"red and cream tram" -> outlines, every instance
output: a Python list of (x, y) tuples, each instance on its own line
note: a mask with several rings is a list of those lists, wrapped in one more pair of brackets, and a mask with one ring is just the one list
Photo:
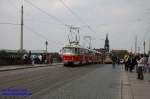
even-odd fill
[(73, 65), (86, 64), (101, 63), (102, 61), (102, 54), (99, 52), (94, 50), (83, 48), (79, 45), (75, 44), (71, 44), (64, 46), (62, 50), (62, 54), (63, 62), (64, 66)]

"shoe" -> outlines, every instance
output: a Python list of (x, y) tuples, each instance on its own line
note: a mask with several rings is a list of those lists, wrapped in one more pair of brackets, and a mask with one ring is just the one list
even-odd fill
[(144, 80), (144, 78), (139, 79), (142, 80)]

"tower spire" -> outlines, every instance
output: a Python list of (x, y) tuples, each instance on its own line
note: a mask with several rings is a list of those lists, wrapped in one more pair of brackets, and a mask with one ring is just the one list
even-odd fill
[(106, 40), (108, 40), (108, 32), (106, 35)]
[(106, 34), (106, 38), (104, 47), (107, 53), (108, 51), (109, 53), (109, 44), (108, 33)]

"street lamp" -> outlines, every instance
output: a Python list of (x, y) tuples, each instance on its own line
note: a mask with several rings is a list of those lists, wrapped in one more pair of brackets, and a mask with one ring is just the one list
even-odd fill
[(145, 54), (145, 40), (143, 44), (144, 48), (144, 56)]
[(48, 63), (48, 50), (47, 52), (48, 41), (45, 42), (46, 48), (46, 63)]
[(45, 42), (46, 48), (46, 53), (47, 51), (48, 41)]

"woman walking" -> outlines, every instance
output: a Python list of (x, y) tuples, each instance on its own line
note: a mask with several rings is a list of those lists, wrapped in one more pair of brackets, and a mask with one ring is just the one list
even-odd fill
[(137, 75), (138, 73), (137, 77), (138, 75), (137, 79), (143, 80), (144, 78), (143, 73), (144, 61), (143, 55), (141, 55), (140, 59), (136, 62), (138, 62), (138, 70)]
[(124, 57), (125, 70), (126, 71), (128, 71), (128, 63), (129, 55), (127, 53)]

